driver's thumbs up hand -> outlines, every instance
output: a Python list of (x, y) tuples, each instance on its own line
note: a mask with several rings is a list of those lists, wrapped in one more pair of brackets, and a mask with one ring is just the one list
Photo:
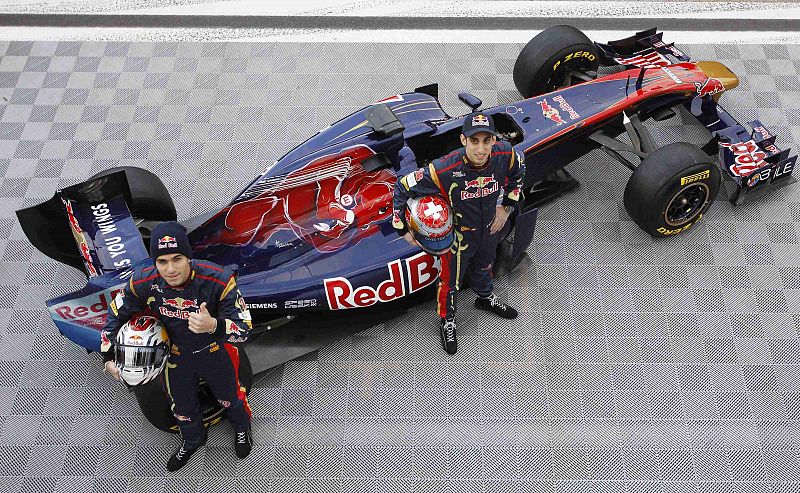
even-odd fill
[(188, 323), (190, 331), (197, 333), (211, 333), (215, 331), (217, 322), (215, 318), (211, 317), (206, 305), (206, 302), (202, 302), (197, 313), (190, 313), (189, 316)]

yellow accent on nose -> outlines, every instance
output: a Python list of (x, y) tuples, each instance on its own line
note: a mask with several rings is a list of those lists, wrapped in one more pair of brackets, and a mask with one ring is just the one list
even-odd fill
[[(739, 79), (730, 69), (720, 62), (712, 61), (701, 61), (696, 63), (697, 67), (701, 69), (707, 76), (718, 79), (727, 91), (733, 89), (739, 85)], [(722, 92), (712, 95), (715, 101), (718, 101), (722, 93)]]

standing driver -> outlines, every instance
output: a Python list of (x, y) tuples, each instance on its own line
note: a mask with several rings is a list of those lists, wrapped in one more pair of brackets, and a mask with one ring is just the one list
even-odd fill
[(110, 303), (108, 320), (101, 334), (101, 347), (106, 371), (119, 380), (120, 376), (114, 362), (113, 342), (119, 329), (134, 314), (149, 308), (163, 323), (169, 336), (169, 357), (165, 371), (167, 388), (182, 438), (182, 444), (169, 458), (167, 466), (168, 471), (176, 471), (187, 463), (192, 454), (206, 442), (207, 435), (200, 412), (198, 397), (198, 379), (204, 379), (220, 404), (224, 407), (236, 433), (235, 452), (241, 460), (250, 453), (252, 446), (250, 426), (251, 413), (244, 390), (238, 382), (238, 348), (229, 343), (244, 342), (251, 328), (250, 314), (238, 288), (232, 270), (210, 262), (192, 258), (192, 250), (184, 227), (175, 221), (158, 224), (152, 231), (150, 250), (155, 265), (137, 269), (121, 294)]
[(455, 354), (457, 350), (454, 294), (460, 287), (470, 266), (469, 285), (478, 296), (474, 303), (478, 309), (490, 311), (503, 318), (512, 319), (517, 316), (517, 311), (501, 301), (493, 292), (492, 268), (500, 232), (520, 198), (525, 171), (523, 154), (514, 150), (510, 143), (497, 140), (497, 132), (491, 116), (478, 112), (465, 117), (460, 138), (464, 147), (432, 162), (426, 167), (417, 170), (399, 179), (394, 191), (393, 206), (393, 225), (401, 236), (411, 244), (418, 244), (404, 222), (407, 199), (439, 193), (448, 200), (454, 216), (455, 240), (450, 251), (441, 256), (441, 268), (437, 299), (442, 343), (446, 353)]

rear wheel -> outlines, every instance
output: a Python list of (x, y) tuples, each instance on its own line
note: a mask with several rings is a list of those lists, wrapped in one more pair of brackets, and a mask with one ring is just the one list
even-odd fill
[[(177, 217), (176, 209), (168, 191), (158, 176), (145, 169), (129, 166), (119, 166), (102, 171), (91, 178), (92, 179), (115, 173), (124, 170), (131, 194), (131, 199), (128, 204), (129, 210), (139, 225), (140, 220), (151, 221), (175, 221)], [(139, 230), (145, 245), (149, 250), (150, 232), (148, 228), (140, 226)]]
[[(143, 385), (134, 387), (134, 391), (137, 401), (144, 416), (153, 426), (162, 431), (174, 433), (179, 432), (177, 422), (171, 410), (171, 400), (166, 390), (165, 375), (163, 371), (159, 377)], [(201, 382), (199, 390), (199, 397), (201, 413), (205, 427), (211, 426), (219, 422), (226, 415), (226, 408), (222, 407), (214, 396), (205, 382)], [(240, 362), (239, 367), (239, 383), (245, 388), (245, 392), (249, 393), (253, 380), (252, 366), (245, 351), (239, 347)]]
[(91, 177), (92, 179), (115, 173), (124, 170), (131, 193), (132, 204), (128, 204), (133, 216), (144, 219), (160, 221), (172, 221), (177, 219), (176, 209), (168, 191), (159, 177), (146, 169), (130, 166), (121, 166), (102, 171)]
[(563, 86), (581, 82), (571, 80), (572, 71), (588, 72), (597, 71), (599, 59), (595, 45), (583, 32), (571, 26), (561, 25), (547, 28), (529, 41), (517, 57), (513, 71), (513, 78), (515, 85), (523, 97), (527, 98), (553, 91)]
[(700, 149), (690, 143), (678, 142), (661, 147), (646, 157), (636, 169), (626, 185), (624, 196), (624, 205), (631, 218), (645, 231), (654, 236), (671, 236), (686, 231), (699, 221), (712, 204), (719, 190), (721, 177), (717, 164)]

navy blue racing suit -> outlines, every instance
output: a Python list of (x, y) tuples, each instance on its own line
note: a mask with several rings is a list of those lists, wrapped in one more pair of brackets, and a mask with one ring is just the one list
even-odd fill
[[(171, 287), (153, 266), (137, 269), (128, 282), (121, 296), (117, 296), (109, 305), (108, 319), (101, 335), (101, 352), (105, 361), (114, 360), (114, 343), (117, 332), (134, 314), (148, 309), (162, 321), (169, 335), (170, 349), (165, 373), (167, 389), (172, 401), (172, 409), (187, 447), (195, 447), (204, 442), (206, 437), (198, 400), (198, 379), (204, 379), (220, 404), (228, 409), (228, 416), (236, 432), (249, 430), (251, 413), (244, 389), (240, 386), (238, 377), (239, 349), (230, 343), (245, 342), (252, 326), (250, 313), (239, 290), (232, 270), (207, 261), (194, 259), (189, 279), (183, 286)], [(197, 311), (204, 301), (211, 316), (217, 319), (216, 331), (209, 334), (194, 333), (189, 329), (188, 314)]]
[(393, 201), (393, 226), (402, 237), (408, 230), (404, 220), (408, 198), (440, 194), (448, 200), (454, 214), (455, 241), (450, 251), (441, 256), (441, 269), (437, 295), (437, 310), (441, 318), (452, 318), (455, 313), (454, 293), (460, 288), (468, 267), (471, 266), (469, 285), (479, 296), (486, 297), (493, 292), (492, 268), (495, 258), (499, 234), (490, 235), (489, 228), (495, 216), (501, 190), (504, 194), (502, 201), (502, 206), (514, 206), (520, 200), (525, 170), (523, 154), (514, 150), (510, 143), (499, 140), (492, 148), (491, 155), (486, 165), (481, 168), (473, 167), (469, 162), (464, 148), (453, 152), (399, 179), (395, 187)]

